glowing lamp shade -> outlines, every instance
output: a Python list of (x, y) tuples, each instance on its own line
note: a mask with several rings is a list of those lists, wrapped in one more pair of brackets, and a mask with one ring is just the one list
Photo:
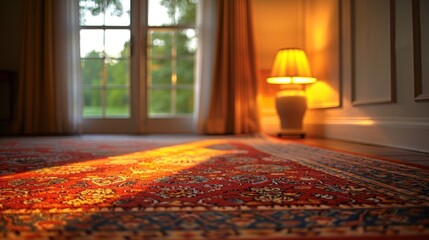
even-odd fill
[[(316, 78), (312, 77), (307, 57), (304, 51), (300, 49), (280, 49), (277, 54), (272, 69), (270, 77), (267, 78), (267, 82), (273, 84), (308, 84), (316, 82)], [(304, 139), (305, 133), (303, 129), (303, 118), (305, 114), (307, 106), (304, 90), (297, 91), (289, 89), (285, 89), (285, 90), (278, 92), (276, 96), (276, 109), (280, 119), (281, 130), (276, 134), (280, 137), (285, 136), (299, 136)]]
[(277, 54), (272, 68), (271, 74), (269, 78), (267, 78), (267, 82), (273, 84), (307, 84), (317, 82), (316, 78), (312, 77), (307, 57), (304, 51), (300, 49), (280, 49)]

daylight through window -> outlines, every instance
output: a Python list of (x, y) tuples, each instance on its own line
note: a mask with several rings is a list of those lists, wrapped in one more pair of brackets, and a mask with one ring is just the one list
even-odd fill
[(196, 15), (196, 0), (149, 0), (148, 9), (148, 24), (147, 35), (148, 49), (147, 70), (149, 105), (149, 117), (166, 116), (175, 116), (188, 115), (194, 112), (195, 63), (195, 55), (197, 47), (197, 39), (195, 27)]
[[(132, 100), (131, 91), (131, 65), (131, 36), (147, 36), (133, 46), (138, 54), (143, 53), (146, 68), (139, 71), (142, 76), (136, 76), (144, 90), (140, 95), (146, 96), (146, 106), (139, 106), (137, 111), (145, 111), (147, 118), (165, 117), (170, 118), (192, 115), (194, 111), (195, 71), (195, 56), (197, 48), (197, 33), (195, 28), (197, 0), (80, 0), (80, 48), (83, 96), (83, 118), (131, 118), (131, 102), (139, 102)], [(138, 19), (147, 19), (145, 26), (131, 27), (131, 4), (143, 7), (137, 11), (132, 11), (140, 15)]]
[(83, 118), (126, 118), (130, 117), (130, 41), (131, 37), (130, 22), (130, 0), (80, 0), (80, 22), (81, 28), (80, 33), (81, 65), (83, 96)]

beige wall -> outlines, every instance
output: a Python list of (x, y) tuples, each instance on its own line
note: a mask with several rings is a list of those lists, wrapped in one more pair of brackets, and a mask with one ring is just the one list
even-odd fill
[(304, 19), (304, 5), (300, 3), (300, 0), (252, 0), (252, 6), (253, 24), (255, 45), (257, 60), (257, 69), (259, 85), (259, 104), (261, 108), (262, 124), (263, 130), (267, 132), (275, 130), (279, 122), (274, 107), (274, 97), (276, 92), (280, 90), (279, 86), (267, 84), (265, 80), (270, 73), (273, 62), (277, 51), (283, 48), (303, 48), (305, 44)]
[[(422, 67), (422, 78), (418, 77), (414, 68), (419, 64), (415, 59), (421, 52), (423, 65), (429, 61), (428, 49), (425, 43), (414, 53), (414, 42), (412, 1), (402, 0), (391, 1), (387, 0), (374, 1), (368, 0), (351, 1), (323, 0), (307, 0), (305, 1), (288, 1), (289, 5), (283, 3), (276, 6), (280, 8), (291, 7), (304, 10), (304, 25), (299, 25), (302, 21), (299, 14), (295, 23), (304, 28), (305, 37), (296, 39), (303, 40), (310, 59), (315, 58), (311, 63), (315, 76), (321, 78), (322, 86), (311, 86), (308, 90), (309, 98), (319, 99), (315, 109), (310, 109), (305, 116), (305, 127), (309, 135), (317, 136), (411, 149), (429, 152), (429, 76), (427, 67)], [(267, 132), (275, 132), (278, 128), (278, 121), (272, 106), (265, 105), (262, 112), (264, 127)], [(422, 43), (428, 38), (428, 8), (421, 7)], [(275, 19), (270, 12), (263, 12), (263, 7), (254, 7), (255, 28), (263, 27), (257, 24), (264, 16)], [(320, 40), (316, 36), (323, 35), (324, 31), (329, 33), (321, 39), (327, 43), (325, 48), (320, 48)], [(290, 27), (288, 33), (265, 32), (273, 37), (286, 35), (291, 36)], [(260, 70), (266, 68), (267, 59), (259, 56)], [(275, 55), (275, 48), (264, 48), (265, 55)], [(262, 38), (269, 40), (269, 36), (260, 36), (255, 34), (256, 42), (260, 42)], [(264, 5), (266, 1), (254, 0), (255, 5)], [(421, 85), (420, 93), (414, 93), (417, 85)], [(286, 19), (290, 16), (279, 14), (277, 17)], [(420, 4), (427, 4), (424, 0), (420, 0)], [(333, 20), (341, 22), (335, 25)], [(326, 29), (327, 22), (331, 26)], [(334, 12), (335, 5), (339, 7)], [(339, 32), (339, 37), (333, 37)], [(338, 64), (331, 64), (340, 60)], [(315, 14), (320, 16), (315, 19)], [(262, 46), (256, 44), (257, 48)]]

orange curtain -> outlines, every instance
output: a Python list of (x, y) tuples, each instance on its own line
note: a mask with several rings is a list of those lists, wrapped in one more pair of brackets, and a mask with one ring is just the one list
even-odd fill
[(19, 81), (18, 88), (17, 113), (14, 129), (15, 133), (33, 134), (40, 133), (53, 133), (56, 129), (55, 85), (54, 78), (54, 46), (53, 41), (54, 17), (53, 0), (33, 0), (31, 1), (23, 1), (23, 17), (21, 43)]
[(257, 103), (257, 80), (255, 72), (255, 56), (253, 40), (250, 0), (218, 0), (217, 45), (215, 51), (215, 63), (210, 106), (209, 112), (206, 120), (204, 132), (208, 134), (237, 134), (254, 133), (259, 131), (259, 117)]

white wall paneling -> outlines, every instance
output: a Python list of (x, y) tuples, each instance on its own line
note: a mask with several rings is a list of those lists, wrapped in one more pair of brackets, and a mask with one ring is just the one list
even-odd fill
[(429, 66), (429, 45), (424, 43), (429, 43), (429, 1), (417, 0), (413, 0), (413, 15), (414, 57), (414, 86), (415, 90), (414, 93), (415, 101), (429, 101), (429, 68), (422, 66)]
[(352, 0), (351, 5), (352, 39), (352, 101), (353, 105), (370, 104), (391, 103), (396, 101), (395, 56), (395, 3), (391, 0)]

